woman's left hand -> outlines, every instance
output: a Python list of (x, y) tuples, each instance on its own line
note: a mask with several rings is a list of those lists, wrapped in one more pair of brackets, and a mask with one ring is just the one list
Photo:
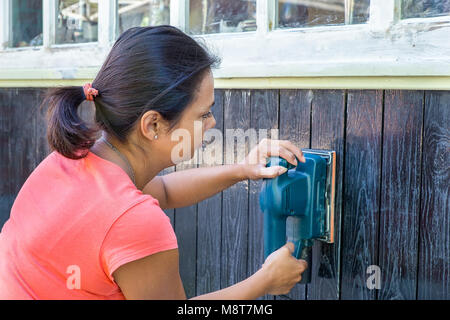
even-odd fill
[(279, 156), (285, 159), (290, 163), (297, 167), (297, 159), (302, 162), (306, 161), (301, 150), (288, 140), (280, 140), (262, 139), (258, 145), (252, 149), (242, 162), (238, 163), (244, 167), (244, 175), (247, 179), (256, 180), (263, 178), (273, 178), (279, 176), (288, 170), (281, 166), (276, 166), (266, 167), (268, 157)]

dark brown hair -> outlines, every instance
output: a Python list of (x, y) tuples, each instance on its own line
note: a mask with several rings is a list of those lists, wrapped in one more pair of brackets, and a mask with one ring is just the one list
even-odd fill
[(176, 125), (186, 107), (193, 101), (205, 71), (220, 64), (220, 58), (208, 52), (205, 46), (173, 26), (163, 25), (152, 27), (134, 27), (127, 30), (119, 36), (93, 82), (92, 87), (98, 90), (99, 94), (94, 99), (96, 109), (95, 116), (95, 127), (89, 126), (80, 118), (77, 111), (79, 106), (86, 98), (82, 86), (68, 86), (49, 89), (45, 95), (41, 107), (48, 105), (47, 118), (47, 139), (51, 149), (57, 151), (66, 157), (74, 159), (83, 158), (87, 154), (79, 152), (94, 146), (95, 140), (94, 135), (102, 129), (113, 135), (122, 142), (126, 141), (131, 130), (145, 112), (152, 109), (158, 112), (170, 123), (170, 130)]

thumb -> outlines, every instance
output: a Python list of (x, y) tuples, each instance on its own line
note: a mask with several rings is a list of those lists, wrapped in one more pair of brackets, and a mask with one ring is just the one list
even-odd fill
[(261, 167), (260, 170), (260, 174), (261, 178), (273, 178), (278, 176), (286, 172), (287, 170), (288, 169), (282, 166), (272, 166), (270, 167)]
[(287, 248), (290, 253), (292, 254), (294, 252), (295, 248), (294, 244), (291, 242), (287, 242), (283, 247)]

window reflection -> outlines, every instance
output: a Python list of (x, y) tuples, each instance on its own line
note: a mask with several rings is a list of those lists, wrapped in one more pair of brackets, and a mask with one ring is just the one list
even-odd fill
[(189, 5), (189, 32), (192, 34), (205, 34), (216, 33), (237, 32), (256, 31), (256, 0), (190, 0)]
[(402, 0), (401, 6), (402, 18), (413, 18), (430, 17), (446, 15), (450, 15), (450, 0)]
[(136, 0), (132, 1), (128, 0), (118, 0), (118, 8), (119, 34), (132, 27), (142, 26), (140, 27), (168, 24), (170, 23), (170, 0)]
[(308, 27), (326, 25), (333, 25), (354, 24), (365, 23), (368, 21), (370, 8), (370, 0), (278, 0), (278, 28), (291, 28)]
[(98, 40), (98, 1), (82, 0), (57, 0), (57, 20), (55, 40), (56, 44), (74, 43), (93, 42)]
[(43, 33), (43, 23), (42, 0), (13, 0), (11, 3), (12, 35), (11, 42), (11, 47), (16, 47), (37, 46), (42, 45), (43, 41), (42, 31)]

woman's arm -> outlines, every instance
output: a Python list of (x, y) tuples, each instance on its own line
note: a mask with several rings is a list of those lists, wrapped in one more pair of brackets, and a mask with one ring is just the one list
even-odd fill
[(250, 277), (238, 283), (226, 288), (213, 292), (191, 298), (191, 300), (253, 300), (264, 295), (268, 293), (268, 290), (270, 282), (264, 269), (260, 269)]
[(143, 193), (151, 195), (158, 200), (162, 209), (173, 208), (177, 208), (191, 205), (206, 199), (240, 181), (248, 179), (256, 180), (263, 178), (272, 178), (284, 173), (286, 169), (278, 166), (270, 167), (265, 167), (266, 163), (266, 158), (270, 156), (281, 156), (291, 163), (297, 165), (297, 159), (304, 162), (302, 151), (287, 140), (275, 140), (263, 139), (256, 147), (251, 150), (247, 156), (241, 163), (237, 164), (188, 169), (171, 173), (163, 176), (158, 176), (151, 180), (143, 189)]
[(217, 193), (242, 180), (246, 179), (245, 173), (243, 165), (235, 164), (237, 165), (227, 165), (211, 167), (207, 167), (188, 169), (167, 174), (163, 176), (157, 176), (144, 187), (143, 193), (151, 195), (157, 199), (162, 209), (171, 208), (177, 208), (191, 205), (210, 197)]
[[(126, 299), (186, 299), (178, 268), (179, 262), (178, 249), (173, 249), (154, 254), (141, 259), (130, 262), (119, 267), (113, 274), (114, 279), (120, 288)], [(301, 275), (307, 266), (305, 261), (296, 259), (292, 255), (294, 248), (293, 243), (288, 243), (270, 255), (258, 271), (248, 278), (232, 286), (217, 291), (192, 298), (192, 299), (215, 300), (228, 300), (233, 299), (252, 300), (267, 294), (287, 294), (297, 282), (301, 281)]]
[[(118, 268), (113, 274), (114, 280), (119, 286), (126, 299), (133, 300), (143, 300), (168, 299), (173, 300), (186, 299), (186, 297), (179, 273), (178, 266), (178, 250), (174, 249), (158, 253), (126, 264)], [(218, 291), (193, 298), (194, 299), (255, 299), (267, 293), (269, 281), (267, 275), (261, 268), (260, 270), (247, 279), (232, 286)]]
[(129, 262), (121, 266), (112, 273), (114, 280), (120, 288), (125, 298), (129, 300), (141, 300), (145, 299), (152, 300), (182, 300), (186, 299), (185, 293), (179, 272), (179, 256), (178, 249), (172, 249), (153, 254), (143, 258)]

